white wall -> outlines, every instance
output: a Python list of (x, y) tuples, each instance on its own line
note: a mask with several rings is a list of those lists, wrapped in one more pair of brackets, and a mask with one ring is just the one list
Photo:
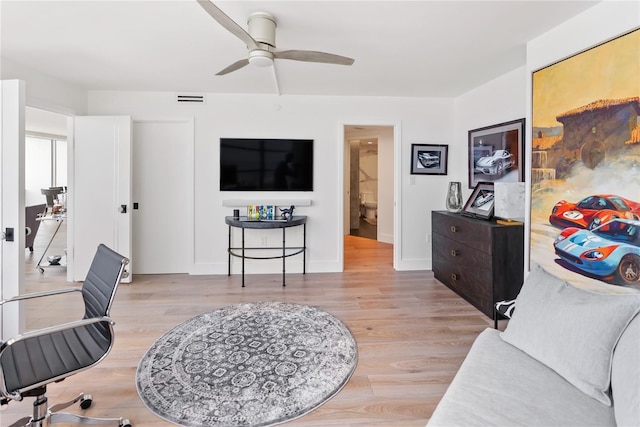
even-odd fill
[(83, 89), (50, 76), (39, 70), (35, 70), (9, 60), (2, 58), (2, 66), (0, 69), (0, 79), (19, 79), (26, 82), (26, 97), (25, 101), (27, 106), (63, 114), (74, 115), (72, 114), (80, 115), (85, 114), (87, 110), (87, 92)]
[[(449, 166), (449, 176), (452, 180), (461, 181), (463, 190), (463, 204), (473, 191), (469, 187), (468, 131), (486, 126), (497, 124), (522, 118), (526, 115), (526, 102), (527, 98), (526, 87), (527, 76), (525, 67), (519, 67), (457, 98), (455, 102), (455, 145), (449, 148), (450, 161)], [(527, 119), (524, 127), (529, 126), (529, 120)], [(443, 196), (447, 189), (442, 187)]]
[[(295, 212), (309, 216), (308, 228), (308, 272), (339, 271), (342, 235), (342, 174), (343, 123), (357, 123), (400, 124), (402, 131), (402, 157), (397, 161), (401, 168), (401, 196), (404, 204), (401, 208), (400, 227), (401, 241), (399, 269), (430, 269), (426, 239), (428, 211), (444, 208), (444, 191), (436, 197), (432, 196), (439, 187), (446, 187), (447, 176), (409, 176), (410, 144), (415, 142), (452, 144), (453, 101), (444, 99), (353, 97), (323, 97), (256, 95), (224, 95), (208, 94), (205, 105), (178, 105), (174, 93), (158, 93), (91, 91), (89, 95), (89, 115), (127, 114), (134, 120), (194, 117), (195, 121), (195, 272), (206, 274), (226, 274), (227, 263), (225, 215), (230, 215), (230, 208), (223, 206), (223, 199), (264, 199), (266, 195), (255, 193), (221, 193), (218, 189), (219, 160), (218, 147), (220, 137), (264, 137), (313, 138), (315, 142), (315, 190), (311, 193), (276, 193), (267, 195), (271, 200), (298, 198), (313, 200), (311, 206), (298, 208)], [(252, 264), (269, 265), (258, 262)]]
[[(226, 231), (222, 221), (230, 209), (222, 206), (222, 198), (237, 198), (217, 191), (217, 140), (222, 136), (310, 137), (317, 141), (316, 174), (317, 191), (299, 197), (311, 197), (313, 204), (298, 211), (309, 216), (309, 271), (337, 271), (340, 263), (338, 259), (342, 220), (341, 203), (342, 188), (338, 188), (340, 170), (342, 123), (359, 123), (398, 124), (401, 132), (401, 157), (398, 161), (402, 204), (399, 209), (400, 256), (398, 269), (431, 269), (430, 211), (443, 209), (448, 181), (462, 181), (464, 190), (464, 198), (468, 197), (468, 130), (525, 117), (527, 154), (530, 150), (531, 72), (640, 26), (640, 3), (624, 1), (604, 1), (530, 42), (527, 48), (527, 64), (453, 100), (449, 99), (263, 96), (253, 95), (208, 95), (207, 105), (191, 106), (176, 105), (173, 93), (89, 92), (87, 109), (90, 114), (130, 114), (134, 120), (194, 117), (196, 125), (195, 170), (196, 178), (195, 201), (195, 261), (198, 271), (204, 273), (226, 273), (226, 245), (222, 244)], [(2, 69), (2, 77), (16, 76), (27, 80), (27, 104), (34, 106), (54, 106), (53, 111), (82, 113), (84, 100), (82, 91), (4, 61)], [(413, 176), (408, 172), (411, 143), (449, 144), (448, 176)], [(257, 194), (245, 194), (249, 199)]]
[[(394, 142), (393, 127), (385, 127), (378, 135), (378, 193), (377, 197), (378, 205), (378, 240), (387, 243), (393, 243), (394, 239), (394, 167), (395, 163), (394, 154)], [(394, 159), (394, 162), (385, 161), (385, 159)], [(401, 164), (404, 159), (400, 159)]]
[[(486, 126), (497, 124), (522, 118), (526, 116), (526, 67), (520, 67), (469, 92), (457, 98), (455, 103), (456, 117), (455, 139), (461, 143), (455, 147), (455, 158), (459, 160), (450, 165), (450, 174), (462, 183), (464, 201), (471, 193), (472, 189), (469, 189), (468, 144), (468, 131)], [(525, 126), (529, 125), (528, 120)]]

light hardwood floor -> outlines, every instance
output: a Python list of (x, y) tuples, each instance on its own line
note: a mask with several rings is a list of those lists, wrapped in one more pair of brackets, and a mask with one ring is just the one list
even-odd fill
[[(247, 276), (246, 288), (240, 287), (240, 276), (139, 275), (134, 277), (133, 283), (120, 285), (111, 314), (115, 321), (116, 341), (112, 352), (97, 366), (48, 387), (49, 400), (54, 404), (75, 396), (80, 390), (93, 395), (94, 403), (85, 415), (105, 417), (122, 416), (130, 419), (135, 427), (171, 425), (148, 411), (137, 396), (135, 374), (138, 362), (154, 341), (174, 326), (198, 314), (228, 305), (253, 301), (286, 301), (316, 306), (340, 318), (352, 331), (358, 344), (359, 356), (358, 365), (349, 383), (332, 399), (306, 416), (286, 424), (293, 426), (424, 426), (463, 360), (476, 336), (493, 322), (435, 279), (430, 271), (397, 272), (392, 269), (392, 245), (356, 237), (345, 236), (345, 273), (288, 274), (286, 288), (281, 287), (281, 275)], [(27, 305), (27, 327), (36, 328), (81, 317), (81, 301), (77, 295), (48, 298), (48, 302), (30, 301)], [(47, 268), (42, 275), (34, 267), (44, 247), (50, 226), (43, 224), (36, 241), (35, 252), (26, 258), (27, 292), (69, 286), (64, 268)], [(7, 425), (31, 412), (32, 399), (12, 403), (7, 410), (0, 412), (0, 425)], [(63, 253), (64, 229), (49, 253)], [(80, 408), (72, 407), (70, 411), (80, 413)]]

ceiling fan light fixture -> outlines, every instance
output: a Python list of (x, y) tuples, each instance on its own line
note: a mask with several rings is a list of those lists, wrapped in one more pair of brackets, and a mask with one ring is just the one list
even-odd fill
[(249, 53), (249, 63), (256, 66), (261, 67), (268, 67), (273, 65), (273, 60), (274, 56), (271, 52), (264, 50), (254, 50)]

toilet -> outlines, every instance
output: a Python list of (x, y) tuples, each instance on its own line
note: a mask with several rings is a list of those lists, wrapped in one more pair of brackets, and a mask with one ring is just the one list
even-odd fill
[(373, 192), (363, 192), (360, 196), (361, 205), (364, 207), (364, 215), (366, 219), (375, 220), (377, 217), (377, 203), (374, 199)]

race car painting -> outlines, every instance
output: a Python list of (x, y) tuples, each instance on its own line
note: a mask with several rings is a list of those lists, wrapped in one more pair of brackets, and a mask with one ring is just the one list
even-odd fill
[(575, 227), (586, 229), (592, 229), (613, 219), (617, 218), (632, 219), (636, 220), (640, 219), (640, 203), (612, 194), (598, 194), (589, 196), (576, 203), (569, 202), (565, 200), (558, 201), (554, 206), (549, 217), (549, 222), (558, 228)]
[(640, 281), (640, 220), (615, 219), (591, 230), (586, 230), (575, 227), (566, 228), (558, 235), (553, 244), (557, 256), (563, 261), (582, 274), (611, 283), (622, 285), (638, 285)]

